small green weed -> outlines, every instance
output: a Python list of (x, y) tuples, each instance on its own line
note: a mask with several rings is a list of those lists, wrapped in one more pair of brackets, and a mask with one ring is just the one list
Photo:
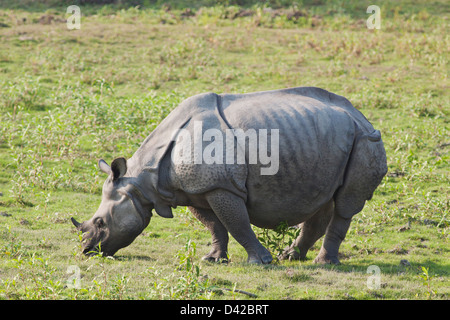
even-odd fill
[(3, 227), (3, 229), (0, 234), (1, 238), (4, 243), (2, 247), (0, 249), (0, 254), (6, 256), (11, 257), (15, 257), (23, 253), (23, 246), (22, 242), (14, 231), (12, 231), (11, 226), (8, 225)]
[(432, 299), (436, 294), (436, 293), (431, 287), (431, 281), (433, 277), (434, 276), (431, 276), (429, 272), (429, 268), (423, 267), (422, 265), (421, 269), (421, 273), (419, 275), (423, 282), (422, 282), (425, 287), (426, 287), (427, 291), (426, 293), (427, 299)]
[[(157, 279), (152, 286), (152, 294), (155, 298), (166, 299), (212, 299), (214, 295), (213, 291), (210, 288), (208, 277), (200, 274), (201, 268), (196, 262), (196, 243), (189, 239), (184, 246), (182, 250), (181, 248), (176, 255), (177, 260), (176, 267), (172, 274), (167, 277), (161, 277), (159, 271), (152, 269), (154, 275)], [(174, 279), (177, 279), (174, 284), (170, 285), (168, 284), (173, 283)]]
[(279, 262), (279, 258), (283, 253), (286, 248), (291, 246), (292, 244), (299, 235), (302, 229), (298, 227), (290, 227), (286, 222), (282, 222), (273, 230), (269, 229), (253, 228), (256, 232), (257, 238), (266, 248), (270, 250), (272, 254), (276, 257), (276, 261)]

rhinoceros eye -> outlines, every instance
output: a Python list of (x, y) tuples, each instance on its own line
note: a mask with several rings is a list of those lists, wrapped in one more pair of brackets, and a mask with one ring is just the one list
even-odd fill
[(103, 228), (105, 225), (105, 224), (102, 218), (99, 217), (95, 219), (94, 222), (95, 226), (99, 228)]

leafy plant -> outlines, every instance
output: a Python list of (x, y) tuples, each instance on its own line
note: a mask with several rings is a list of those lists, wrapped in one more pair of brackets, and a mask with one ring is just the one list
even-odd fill
[(0, 234), (1, 238), (4, 242), (3, 246), (0, 249), (0, 254), (5, 256), (14, 257), (19, 255), (24, 252), (23, 251), (23, 246), (22, 241), (18, 238), (17, 233), (13, 232), (10, 225), (6, 225)]
[(258, 240), (268, 249), (270, 250), (272, 254), (276, 256), (277, 261), (279, 261), (279, 258), (287, 247), (290, 247), (295, 240), (299, 236), (301, 229), (297, 227), (291, 227), (285, 222), (281, 222), (274, 230), (268, 229), (263, 229), (257, 228), (256, 232)]
[(175, 299), (209, 299), (213, 296), (212, 292), (208, 290), (209, 285), (208, 278), (200, 276), (200, 266), (195, 262), (196, 252), (196, 243), (189, 239), (186, 243), (183, 249), (180, 249), (177, 254), (178, 261), (178, 265), (175, 271), (177, 274), (178, 280), (177, 285), (171, 288), (171, 297)]
[(423, 285), (426, 287), (427, 291), (426, 296), (427, 294), (427, 299), (431, 299), (432, 297), (436, 295), (436, 293), (431, 287), (431, 281), (433, 277), (429, 273), (429, 268), (422, 266), (421, 268), (421, 272), (419, 275), (419, 276), (422, 280)]

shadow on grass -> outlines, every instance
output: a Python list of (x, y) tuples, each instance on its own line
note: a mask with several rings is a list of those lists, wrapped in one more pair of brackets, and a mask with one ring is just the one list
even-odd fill
[[(260, 265), (259, 267), (268, 270), (287, 271), (290, 269), (298, 269), (315, 271), (316, 270), (323, 270), (332, 271), (340, 273), (354, 273), (369, 274), (368, 269), (371, 266), (377, 266), (380, 270), (382, 274), (396, 275), (404, 273), (415, 274), (422, 274), (421, 266), (429, 269), (430, 274), (434, 276), (448, 276), (450, 269), (450, 263), (437, 263), (434, 261), (427, 260), (419, 263), (417, 262), (402, 260), (399, 259), (399, 264), (378, 261), (367, 259), (364, 260), (356, 262), (348, 262), (341, 260), (341, 265), (331, 265), (315, 264), (310, 260), (300, 262), (296, 261), (284, 262), (266, 265)], [(405, 261), (403, 265), (400, 261)]]
[(149, 256), (141, 255), (117, 255), (119, 256), (114, 256), (115, 259), (121, 261), (155, 261), (158, 260)]

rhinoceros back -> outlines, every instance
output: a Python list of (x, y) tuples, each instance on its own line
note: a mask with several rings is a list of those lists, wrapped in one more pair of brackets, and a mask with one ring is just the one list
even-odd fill
[[(262, 163), (248, 164), (247, 189), (247, 207), (253, 223), (260, 226), (273, 226), (273, 221), (286, 221), (291, 224), (299, 223), (312, 214), (332, 198), (335, 192), (343, 182), (345, 170), (357, 132), (361, 131), (370, 134), (375, 130), (361, 113), (354, 108), (347, 99), (317, 88), (306, 87), (239, 95), (222, 95), (220, 107), (229, 126), (243, 130), (254, 129), (279, 130), (279, 170), (273, 175), (261, 175)], [(266, 222), (264, 216), (270, 216)], [(272, 146), (268, 146), (269, 152)], [(273, 218), (279, 216), (278, 220)]]

